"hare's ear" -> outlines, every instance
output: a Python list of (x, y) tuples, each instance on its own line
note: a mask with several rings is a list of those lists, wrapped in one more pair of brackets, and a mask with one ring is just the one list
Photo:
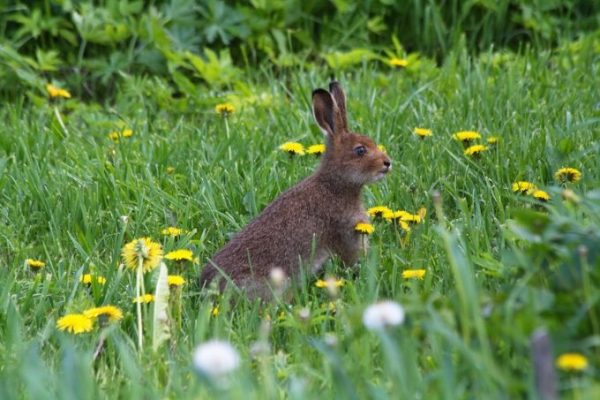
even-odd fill
[(344, 92), (340, 84), (336, 81), (332, 81), (329, 85), (329, 90), (334, 99), (337, 106), (337, 112), (335, 117), (335, 121), (337, 125), (338, 129), (348, 132), (347, 116), (346, 105), (346, 97)]
[(317, 123), (325, 135), (333, 137), (335, 130), (335, 117), (336, 109), (335, 102), (331, 95), (328, 91), (319, 88), (313, 91), (312, 95), (313, 109), (313, 114)]

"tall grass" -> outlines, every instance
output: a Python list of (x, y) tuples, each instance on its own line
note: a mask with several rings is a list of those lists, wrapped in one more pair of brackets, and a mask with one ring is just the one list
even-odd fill
[[(20, 99), (2, 106), (3, 133), (0, 137), (0, 194), (2, 201), (0, 232), (0, 398), (202, 398), (206, 397), (259, 398), (409, 398), (536, 397), (528, 337), (537, 327), (548, 327), (557, 353), (576, 350), (587, 355), (591, 366), (582, 373), (559, 373), (559, 389), (566, 397), (590, 398), (598, 387), (598, 339), (599, 257), (593, 257), (594, 234), (589, 235), (589, 263), (583, 267), (585, 281), (566, 291), (552, 283), (565, 255), (537, 257), (554, 249), (566, 251), (588, 242), (572, 239), (573, 232), (592, 232), (600, 226), (598, 198), (600, 134), (598, 111), (600, 76), (597, 44), (592, 36), (552, 51), (490, 54), (473, 59), (457, 48), (440, 68), (410, 74), (402, 70), (379, 70), (368, 64), (338, 78), (349, 92), (350, 125), (384, 145), (394, 162), (394, 172), (384, 181), (365, 189), (365, 203), (413, 211), (426, 206), (428, 216), (407, 235), (388, 223), (377, 222), (369, 250), (356, 270), (343, 270), (336, 259), (326, 263), (324, 274), (346, 279), (338, 298), (332, 298), (309, 277), (291, 292), (290, 299), (260, 305), (232, 291), (220, 297), (195, 285), (202, 265), (214, 252), (284, 190), (314, 170), (318, 158), (292, 158), (276, 150), (281, 143), (293, 139), (309, 145), (324, 140), (312, 121), (309, 101), (311, 89), (326, 84), (328, 77), (313, 70), (248, 82), (258, 92), (268, 93), (272, 101), (265, 105), (245, 105), (225, 119), (204, 108), (185, 114), (160, 109), (156, 98), (122, 93), (113, 108), (71, 101), (32, 105)], [(145, 235), (161, 241), (165, 249), (191, 248), (199, 263), (167, 264), (185, 277), (180, 325), (172, 324), (172, 341), (154, 354), (149, 347), (152, 318), (144, 318), (147, 347), (141, 352), (136, 349), (135, 286), (135, 274), (119, 268), (121, 247), (130, 240)], [(226, 385), (214, 386), (198, 378), (190, 366), (193, 346), (215, 336), (232, 342), (242, 355), (242, 365)], [(94, 359), (100, 332), (72, 335), (56, 330), (58, 317), (103, 303), (122, 307), (126, 318), (102, 333), (107, 339), (99, 356)], [(408, 317), (403, 326), (376, 334), (365, 330), (360, 317), (366, 305), (387, 297), (403, 304)], [(451, 134), (469, 129), (500, 137), (499, 144), (478, 158), (468, 158)], [(581, 199), (579, 203), (564, 203), (552, 173), (565, 165), (583, 171), (582, 181), (569, 186)], [(518, 180), (531, 180), (553, 196), (547, 205), (513, 193), (510, 185)], [(89, 271), (106, 276), (107, 284), (86, 288), (78, 278)], [(106, 137), (121, 121), (135, 133), (115, 143)], [(404, 280), (400, 272), (406, 268), (427, 269), (424, 280)], [(253, 358), (250, 349), (257, 340), (268, 340), (271, 350)], [(175, 225), (188, 231), (179, 238), (162, 237), (162, 228)], [(24, 265), (25, 258), (43, 259), (47, 265), (37, 274)], [(527, 216), (545, 215), (550, 219), (543, 227), (526, 225)], [(412, 132), (414, 127), (431, 128), (434, 135), (421, 141)], [(554, 223), (559, 220), (554, 237), (541, 237)], [(145, 288), (154, 288), (156, 275), (145, 276)], [(153, 82), (139, 79), (140, 94)], [(300, 317), (302, 307), (311, 310), (309, 319)], [(216, 304), (220, 314), (211, 315)]]

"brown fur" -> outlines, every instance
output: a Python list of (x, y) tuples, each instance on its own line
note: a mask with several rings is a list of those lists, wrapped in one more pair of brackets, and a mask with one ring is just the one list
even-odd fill
[[(331, 82), (329, 92), (320, 88), (313, 92), (313, 111), (316, 121), (327, 137), (327, 150), (318, 169), (310, 176), (285, 192), (273, 202), (218, 252), (214, 256), (205, 267), (200, 278), (203, 285), (225, 274), (227, 278), (221, 280), (221, 289), (228, 278), (252, 296), (269, 297), (268, 278), (271, 270), (277, 267), (282, 268), (289, 278), (298, 278), (301, 264), (310, 265), (315, 272), (333, 254), (339, 255), (345, 264), (350, 265), (355, 263), (365, 242), (354, 230), (355, 224), (369, 221), (361, 202), (361, 190), (364, 184), (381, 179), (391, 168), (391, 162), (387, 155), (379, 150), (373, 141), (365, 136), (349, 132), (347, 126), (345, 94), (337, 82)], [(366, 153), (360, 157), (356, 152), (357, 146), (365, 146)]]

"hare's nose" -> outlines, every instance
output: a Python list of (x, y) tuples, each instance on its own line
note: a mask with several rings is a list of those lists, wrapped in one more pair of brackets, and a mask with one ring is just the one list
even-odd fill
[(384, 163), (384, 166), (389, 167), (391, 166), (391, 161), (387, 160), (386, 160), (382, 163)]

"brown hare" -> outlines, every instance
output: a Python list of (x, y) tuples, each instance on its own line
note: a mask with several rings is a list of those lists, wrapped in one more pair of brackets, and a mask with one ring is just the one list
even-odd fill
[(306, 266), (315, 273), (331, 255), (338, 255), (346, 265), (355, 264), (365, 242), (359, 233), (353, 229), (357, 223), (369, 221), (361, 201), (361, 190), (365, 184), (382, 179), (391, 169), (391, 160), (370, 138), (348, 131), (345, 94), (339, 84), (334, 81), (329, 84), (329, 90), (317, 89), (313, 91), (312, 96), (314, 118), (326, 137), (326, 149), (318, 169), (311, 175), (282, 194), (219, 251), (212, 258), (204, 268), (200, 278), (202, 286), (215, 279), (221, 279), (221, 290), (229, 280), (252, 297), (270, 297), (269, 278), (272, 269), (279, 268), (292, 280), (299, 278), (302, 266)]

